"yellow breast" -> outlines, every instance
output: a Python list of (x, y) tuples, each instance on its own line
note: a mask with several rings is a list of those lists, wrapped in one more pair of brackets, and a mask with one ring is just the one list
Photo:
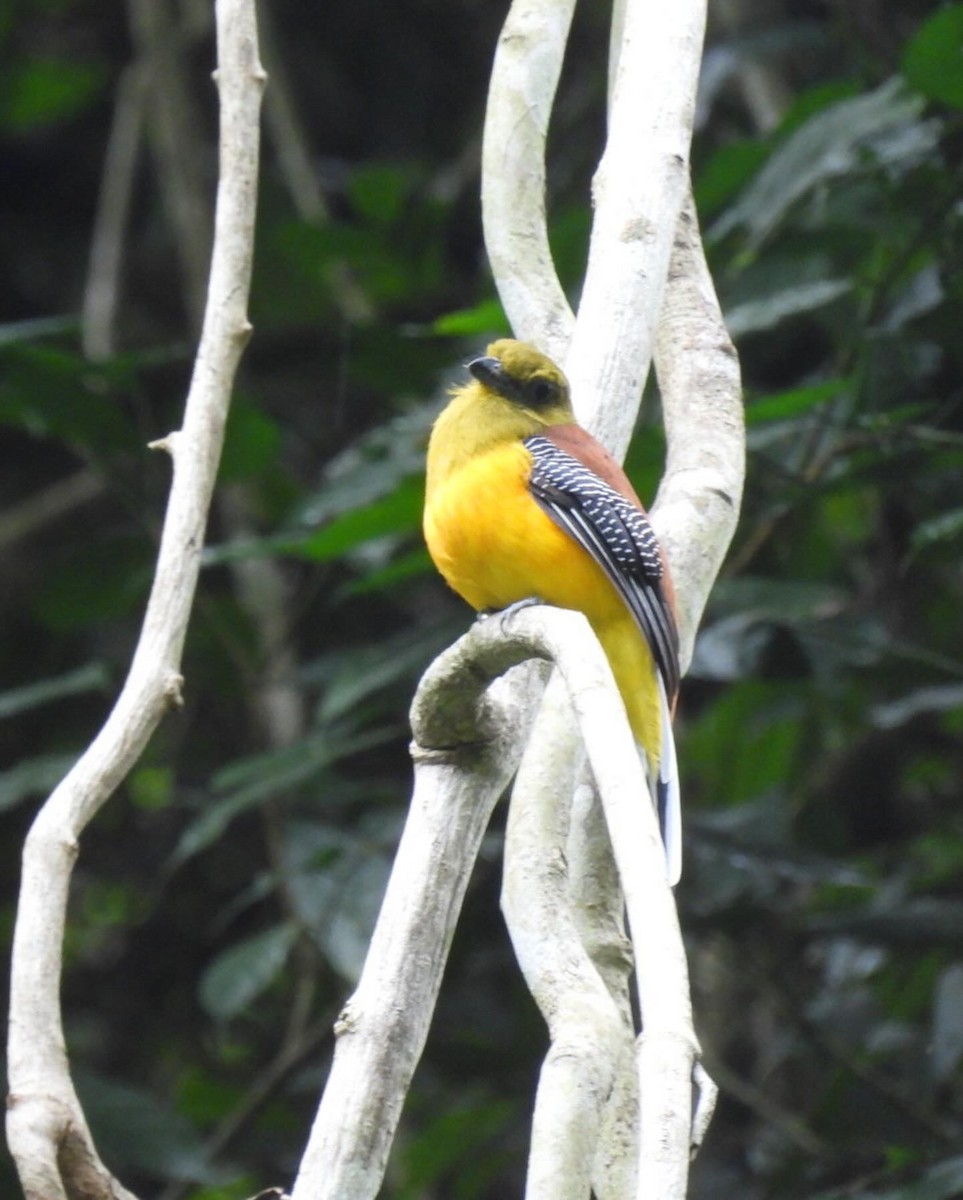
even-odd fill
[(426, 542), (435, 564), (450, 586), (477, 610), (498, 609), (533, 595), (552, 605), (585, 612), (608, 657), (627, 708), (633, 731), (650, 756), (657, 759), (661, 743), (660, 720), (652, 657), (647, 644), (621, 597), (589, 553), (554, 523), (535, 501), (528, 488), (530, 457), (521, 441), (503, 442), (464, 461), (442, 476), (429, 474), (424, 523)]

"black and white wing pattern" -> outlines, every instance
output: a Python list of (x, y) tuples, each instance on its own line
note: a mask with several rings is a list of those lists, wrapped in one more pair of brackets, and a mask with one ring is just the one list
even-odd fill
[(536, 435), (523, 440), (533, 459), (529, 484), (533, 496), (550, 518), (587, 550), (613, 583), (632, 613), (649, 644), (668, 699), (674, 698), (679, 688), (678, 633), (663, 588), (663, 567), (657, 539), (644, 512), (571, 454), (561, 449), (548, 437)]

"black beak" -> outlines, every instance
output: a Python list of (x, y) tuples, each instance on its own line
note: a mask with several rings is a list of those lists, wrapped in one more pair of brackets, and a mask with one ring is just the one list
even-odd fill
[(490, 390), (507, 399), (517, 402), (522, 398), (519, 386), (513, 377), (508, 373), (500, 360), (492, 356), (485, 356), (474, 359), (467, 364), (467, 368), (474, 378)]
[(466, 364), (468, 370), (475, 379), (496, 391), (500, 391), (500, 385), (504, 379), (505, 372), (501, 363), (496, 357), (484, 356), (475, 359)]

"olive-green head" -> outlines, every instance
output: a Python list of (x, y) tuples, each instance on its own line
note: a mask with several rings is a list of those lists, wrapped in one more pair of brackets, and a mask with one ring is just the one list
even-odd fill
[(489, 345), (485, 356), (477, 358), (466, 364), (473, 379), (452, 389), (450, 402), (435, 422), (429, 444), (427, 467), (429, 497), (441, 483), (467, 463), (497, 447), (519, 442), (550, 427), (574, 423), (567, 380), (561, 370), (547, 357), (531, 345), (510, 339), (501, 339)]
[(568, 382), (563, 372), (553, 361), (530, 344), (506, 338), (497, 340), (488, 346), (485, 356), (473, 360), (466, 365), (473, 377), (486, 389), (530, 412), (543, 425), (565, 423), (572, 420), (572, 409)]

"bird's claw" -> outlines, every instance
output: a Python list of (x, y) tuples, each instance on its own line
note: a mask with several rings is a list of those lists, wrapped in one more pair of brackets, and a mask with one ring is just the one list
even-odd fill
[(514, 602), (502, 608), (490, 608), (479, 610), (477, 614), (477, 620), (485, 620), (495, 615), (508, 616), (527, 607), (545, 604), (544, 600), (537, 596), (530, 596)]

